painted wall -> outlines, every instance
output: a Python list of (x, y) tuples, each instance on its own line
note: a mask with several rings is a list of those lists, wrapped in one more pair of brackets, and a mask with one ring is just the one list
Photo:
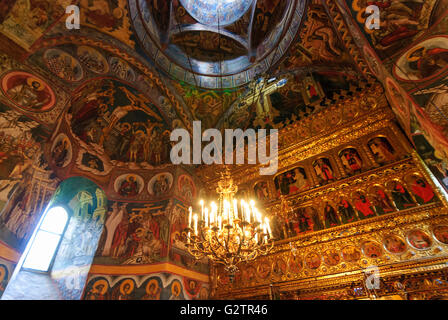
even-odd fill
[(396, 1), (392, 5), (388, 2), (380, 5), (381, 19), (381, 25), (379, 30), (368, 30), (365, 25), (367, 17), (365, 13), (367, 2), (362, 0), (336, 0), (336, 10), (331, 2), (322, 0), (330, 7), (330, 11), (338, 10), (341, 14), (359, 52), (363, 56), (373, 75), (384, 85), (388, 99), (403, 129), (425, 162), (444, 187), (448, 190), (448, 140), (446, 131), (448, 127), (448, 113), (445, 102), (447, 94), (446, 78), (448, 74), (448, 48), (447, 41), (448, 19), (445, 0), (433, 0), (418, 2), (410, 2)]
[(206, 300), (209, 295), (209, 287), (208, 283), (175, 274), (167, 273), (156, 273), (148, 275), (140, 276), (135, 275), (131, 276), (121, 275), (123, 276), (95, 275), (90, 276), (88, 283), (84, 292), (83, 299), (88, 300)]

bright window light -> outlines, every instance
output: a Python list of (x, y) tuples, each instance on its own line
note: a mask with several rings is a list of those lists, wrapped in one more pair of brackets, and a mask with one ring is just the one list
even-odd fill
[(49, 231), (47, 232), (58, 234), (62, 234), (63, 232), (68, 219), (68, 217), (67, 213), (65, 209), (61, 207), (55, 207), (51, 209), (50, 209), (46, 215), (40, 227), (40, 230)]
[(23, 268), (46, 272), (48, 271), (51, 263), (55, 254), (59, 243), (68, 220), (68, 215), (65, 209), (61, 207), (54, 207), (47, 212), (38, 230), (28, 253), (23, 264)]

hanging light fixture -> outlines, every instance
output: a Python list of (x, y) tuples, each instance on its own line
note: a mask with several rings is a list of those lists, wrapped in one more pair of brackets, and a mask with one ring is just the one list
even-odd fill
[(190, 254), (197, 259), (208, 258), (215, 263), (224, 265), (226, 270), (233, 276), (238, 269), (237, 265), (243, 262), (255, 260), (258, 256), (270, 253), (274, 245), (269, 219), (261, 214), (256, 207), (254, 201), (238, 200), (234, 198), (238, 188), (233, 182), (228, 171), (220, 175), (222, 179), (218, 182), (217, 192), (219, 196), (217, 203), (212, 201), (208, 207), (202, 199), (200, 203), (200, 213), (194, 213), (192, 208), (189, 209), (189, 226), (186, 230), (186, 246)]

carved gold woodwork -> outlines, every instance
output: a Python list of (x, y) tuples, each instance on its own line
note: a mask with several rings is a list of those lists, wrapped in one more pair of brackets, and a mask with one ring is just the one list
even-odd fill
[[(312, 189), (278, 198), (273, 177), (260, 177), (257, 166), (238, 166), (232, 171), (232, 176), (239, 187), (253, 193), (253, 186), (260, 181), (267, 181), (269, 190), (273, 193), (268, 201), (264, 202), (265, 210), (270, 215), (284, 216), (284, 208), (289, 207), (288, 213), (293, 213), (299, 208), (314, 207), (323, 219), (323, 206), (327, 200), (336, 210), (338, 198), (343, 197), (353, 205), (354, 192), (362, 192), (369, 198), (375, 188), (382, 188), (393, 204), (391, 182), (396, 180), (407, 189), (415, 205), (408, 209), (399, 211), (395, 204), (393, 212), (338, 226), (318, 231), (310, 231), (277, 243), (272, 254), (247, 265), (242, 265), (232, 284), (222, 268), (212, 268), (212, 290), (215, 298), (240, 298), (269, 297), (269, 285), (274, 284), (290, 298), (296, 299), (323, 295), (340, 299), (353, 299), (347, 290), (352, 282), (359, 282), (364, 270), (371, 265), (379, 266), (383, 275), (409, 274), (437, 268), (448, 261), (448, 245), (439, 241), (434, 237), (433, 230), (436, 225), (448, 225), (448, 205), (443, 191), (399, 129), (393, 115), (382, 94), (376, 98), (372, 108), (366, 108), (366, 102), (372, 103), (373, 90), (367, 95), (356, 97), (352, 101), (330, 108), (332, 115), (321, 113), (299, 122), (294, 127), (280, 130), (280, 139), (289, 143), (279, 149), (279, 174), (298, 167), (304, 168)], [(395, 160), (385, 164), (378, 164), (368, 144), (374, 137), (385, 137), (397, 152)], [(419, 206), (411, 187), (414, 176), (425, 178), (439, 200)], [(315, 160), (324, 156), (330, 160), (337, 180), (322, 186), (318, 185), (317, 177), (312, 165)], [(350, 175), (343, 165), (339, 155), (345, 148), (355, 148), (363, 161), (363, 171)], [(314, 116), (328, 116), (331, 121), (338, 122), (337, 126), (328, 126), (326, 134), (309, 132), (307, 139), (293, 135), (300, 128), (310, 128)], [(431, 246), (423, 251), (412, 246), (407, 236), (416, 229), (431, 237)], [(398, 237), (404, 244), (404, 250), (398, 254), (389, 251), (385, 241), (389, 236)], [(214, 185), (216, 181), (209, 167), (202, 170), (202, 178), (210, 185)], [(381, 254), (376, 256), (366, 251), (372, 243), (377, 245)], [(349, 107), (351, 103), (362, 104), (363, 100), (365, 105), (357, 112)], [(292, 254), (290, 241), (297, 250), (297, 257)], [(341, 115), (340, 122), (335, 116), (337, 109)]]

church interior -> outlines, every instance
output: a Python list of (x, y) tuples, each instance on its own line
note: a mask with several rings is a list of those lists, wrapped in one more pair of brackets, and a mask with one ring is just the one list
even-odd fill
[[(0, 298), (6, 300), (448, 300), (448, 0), (0, 0)], [(193, 142), (180, 151), (193, 153), (182, 163), (173, 162), (174, 132), (186, 132)], [(277, 167), (275, 173), (261, 174), (267, 163), (259, 161), (266, 148)], [(229, 145), (223, 153), (221, 145), (228, 132), (244, 132)], [(258, 140), (245, 139), (251, 132), (257, 134)], [(202, 161), (207, 150), (213, 161)]]

